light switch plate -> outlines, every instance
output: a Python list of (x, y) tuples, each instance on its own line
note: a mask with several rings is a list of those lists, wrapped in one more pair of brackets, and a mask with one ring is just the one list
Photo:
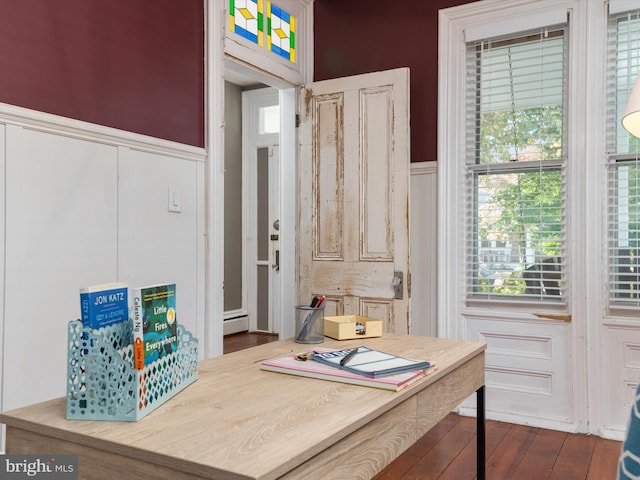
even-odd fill
[(179, 188), (173, 185), (169, 185), (168, 194), (168, 212), (181, 213), (181, 193)]

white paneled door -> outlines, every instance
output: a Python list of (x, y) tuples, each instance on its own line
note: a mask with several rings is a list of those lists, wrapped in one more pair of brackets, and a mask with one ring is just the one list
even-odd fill
[(403, 68), (386, 71), (316, 82), (302, 89), (300, 94), (299, 157), (299, 302), (309, 302), (313, 295), (327, 295), (325, 315), (358, 314), (383, 320), (386, 331), (406, 333), (409, 329), (409, 160), (409, 69)]

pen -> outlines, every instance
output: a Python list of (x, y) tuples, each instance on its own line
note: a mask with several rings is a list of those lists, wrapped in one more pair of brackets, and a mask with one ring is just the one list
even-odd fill
[(347, 364), (355, 355), (358, 351), (358, 347), (354, 349), (353, 349), (340, 361), (340, 365), (343, 366)]

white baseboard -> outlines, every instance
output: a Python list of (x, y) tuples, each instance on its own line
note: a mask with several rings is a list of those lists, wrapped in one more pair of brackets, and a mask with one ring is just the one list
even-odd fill
[(245, 317), (240, 317), (224, 320), (223, 327), (223, 335), (228, 335), (245, 331), (248, 331), (248, 316), (243, 316)]
[[(573, 434), (580, 433), (587, 433), (578, 431), (576, 425), (571, 422), (540, 417), (494, 411), (487, 409), (485, 413), (485, 419), (520, 425), (525, 425), (538, 428), (554, 430), (565, 432)], [(476, 416), (477, 411), (475, 407), (469, 407), (461, 404), (457, 409), (457, 413), (462, 416)]]

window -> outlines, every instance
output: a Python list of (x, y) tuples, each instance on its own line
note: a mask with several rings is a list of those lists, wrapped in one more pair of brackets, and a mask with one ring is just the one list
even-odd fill
[(628, 97), (639, 71), (640, 59), (640, 10), (610, 16), (608, 32), (609, 54), (607, 112), (608, 188), (608, 266), (608, 297), (610, 309), (621, 313), (625, 311), (636, 312), (640, 309), (640, 166), (639, 160), (640, 140), (626, 132), (622, 127), (620, 121), (624, 111)]
[(295, 63), (295, 17), (276, 5), (268, 1), (268, 12), (267, 16), (268, 20), (268, 48), (273, 52), (285, 59)]
[(258, 135), (278, 134), (280, 130), (280, 109), (279, 105), (270, 105), (272, 106), (259, 107)]
[(567, 157), (565, 136), (566, 40), (566, 25), (561, 25), (498, 38), (467, 42), (466, 129), (466, 189), (467, 295), (468, 303), (501, 301), (564, 305), (566, 258), (565, 170)]
[(263, 4), (263, 0), (229, 0), (230, 31), (260, 46), (264, 46), (264, 27)]
[[(264, 46), (270, 51), (292, 63), (296, 63), (296, 17), (272, 2), (261, 0), (229, 0), (229, 31), (259, 46)], [(267, 41), (265, 46), (265, 30)]]

